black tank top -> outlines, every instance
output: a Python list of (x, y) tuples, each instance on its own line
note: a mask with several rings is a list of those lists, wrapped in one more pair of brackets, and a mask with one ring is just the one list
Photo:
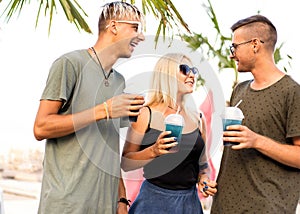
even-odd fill
[[(144, 166), (144, 177), (151, 183), (163, 188), (176, 190), (177, 189), (188, 189), (192, 187), (197, 183), (199, 170), (199, 164), (201, 155), (204, 150), (204, 142), (201, 136), (200, 130), (198, 128), (193, 131), (182, 135), (181, 141), (179, 144), (179, 151), (175, 153), (170, 154), (162, 155), (156, 158)], [(150, 117), (147, 130), (141, 144), (140, 151), (154, 144), (159, 135), (163, 131), (151, 128), (150, 129), (151, 114), (151, 110), (148, 106), (150, 113)]]

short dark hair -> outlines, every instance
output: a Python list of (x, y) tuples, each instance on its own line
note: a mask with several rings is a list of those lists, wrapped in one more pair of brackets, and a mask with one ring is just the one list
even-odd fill
[(255, 36), (260, 36), (261, 38), (260, 39), (269, 44), (269, 47), (274, 50), (276, 42), (277, 42), (277, 32), (276, 28), (270, 20), (264, 16), (260, 15), (255, 15), (242, 19), (238, 21), (234, 24), (232, 25), (231, 29), (233, 32), (239, 28), (244, 27), (251, 28), (250, 34), (258, 34)]
[(231, 30), (234, 31), (239, 28), (245, 25), (247, 25), (251, 23), (257, 22), (261, 22), (266, 24), (270, 26), (276, 33), (276, 28), (269, 19), (264, 16), (260, 15), (254, 15), (252, 16), (251, 16), (247, 18), (239, 20), (239, 21), (232, 25)]

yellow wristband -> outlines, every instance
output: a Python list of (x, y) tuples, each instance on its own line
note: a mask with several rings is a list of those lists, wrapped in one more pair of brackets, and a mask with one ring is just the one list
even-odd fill
[(104, 102), (104, 106), (106, 114), (106, 118), (108, 122), (109, 118), (108, 106), (106, 102)]

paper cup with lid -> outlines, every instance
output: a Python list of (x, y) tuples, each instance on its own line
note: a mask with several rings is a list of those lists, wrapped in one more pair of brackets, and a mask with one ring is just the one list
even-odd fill
[[(225, 109), (222, 115), (223, 130), (224, 132), (227, 128), (227, 126), (234, 125), (238, 125), (242, 124), (242, 119), (243, 121), (244, 117), (243, 113), (240, 108), (236, 107), (225, 107)], [(230, 142), (225, 142), (224, 140), (224, 146), (237, 145), (236, 143)]]
[(182, 133), (182, 132), (184, 125), (184, 121), (183, 117), (179, 114), (171, 114), (167, 116), (164, 121), (165, 125), (165, 130), (167, 131), (171, 131), (171, 134), (165, 137), (176, 137), (177, 139), (178, 145), (175, 147), (173, 147), (169, 150), (174, 151), (178, 151), (179, 149)]

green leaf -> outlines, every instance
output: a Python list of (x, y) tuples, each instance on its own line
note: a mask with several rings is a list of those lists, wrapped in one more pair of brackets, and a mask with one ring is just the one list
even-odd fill
[(18, 14), (19, 16), (21, 11), (22, 11), (24, 3), (26, 3), (26, 0), (11, 0), (5, 9), (2, 15), (7, 11), (7, 15), (6, 16), (7, 22), (12, 18), (13, 14), (14, 14), (18, 12)]
[[(67, 20), (71, 22), (72, 23), (74, 23), (78, 30), (82, 29), (87, 32), (91, 33), (89, 26), (86, 22), (81, 13), (83, 13), (83, 15), (87, 17), (87, 15), (83, 9), (76, 0), (59, 0), (59, 2), (66, 16)], [(50, 30), (51, 28), (53, 15), (56, 10), (56, 5), (57, 0), (40, 0), (37, 12), (37, 16), (36, 18), (35, 25), (37, 28), (38, 24), (38, 20), (40, 16), (42, 9), (44, 9), (44, 14), (45, 16), (49, 15), (49, 23), (48, 32), (50, 35)], [(6, 14), (7, 23), (11, 19), (14, 14), (18, 13), (19, 16), (21, 12), (25, 3), (27, 3), (26, 0), (11, 0), (8, 5), (4, 11), (2, 15)], [(27, 2), (30, 3), (30, 1)]]

